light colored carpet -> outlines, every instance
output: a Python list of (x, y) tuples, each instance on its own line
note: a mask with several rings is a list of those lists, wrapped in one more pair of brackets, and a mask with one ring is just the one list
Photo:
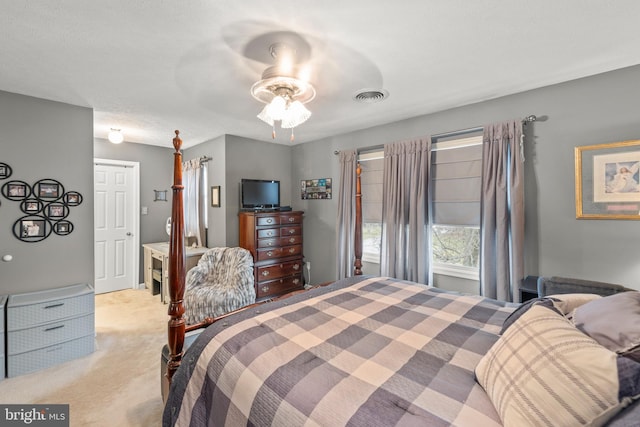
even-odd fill
[(160, 302), (159, 295), (154, 296), (147, 290), (125, 290), (96, 296), (96, 351), (91, 355), (26, 375), (0, 380), (0, 402), (7, 404), (70, 404), (70, 426), (157, 426), (161, 424), (162, 406), (160, 383), (160, 361), (161, 347), (165, 344), (168, 319), (167, 310), (168, 306)]

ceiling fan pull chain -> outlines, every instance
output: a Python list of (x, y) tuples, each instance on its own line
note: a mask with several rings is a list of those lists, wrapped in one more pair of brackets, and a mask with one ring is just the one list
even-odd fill
[(290, 142), (294, 142), (294, 131), (292, 127), (291, 129), (291, 133)]
[(275, 139), (276, 135), (275, 127), (275, 123), (272, 128), (272, 139)]

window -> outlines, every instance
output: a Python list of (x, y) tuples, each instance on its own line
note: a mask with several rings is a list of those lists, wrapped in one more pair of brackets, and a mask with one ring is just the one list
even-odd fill
[(378, 150), (361, 153), (357, 156), (361, 166), (362, 218), (363, 225), (362, 229), (363, 249), (363, 254), (362, 258), (364, 262), (379, 263), (380, 259), (382, 228), (382, 203), (383, 181), (383, 173), (384, 157), (383, 150)]
[(431, 169), (432, 187), (431, 206), (432, 226), (431, 231), (433, 272), (477, 280), (479, 276), (480, 210), (482, 154), (482, 134), (469, 136), (435, 140), (432, 145), (432, 164)]

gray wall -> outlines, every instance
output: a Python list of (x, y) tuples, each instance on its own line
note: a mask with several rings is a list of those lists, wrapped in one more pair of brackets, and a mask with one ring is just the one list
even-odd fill
[[(534, 275), (556, 275), (617, 283), (640, 289), (640, 270), (635, 243), (640, 231), (640, 222), (615, 220), (575, 220), (574, 173), (573, 147), (634, 139), (640, 138), (640, 123), (637, 104), (640, 97), (640, 65), (595, 76), (377, 127), (295, 146), (293, 150), (293, 182), (309, 178), (332, 177), (338, 186), (339, 166), (334, 150), (368, 147), (418, 136), (448, 132), (535, 114), (545, 119), (528, 126), (526, 132), (526, 273)], [(312, 283), (332, 280), (336, 277), (335, 256), (335, 224), (337, 201), (301, 201), (298, 196), (292, 203), (305, 211), (305, 257), (312, 262)]]
[(0, 197), (0, 257), (8, 254), (14, 256), (11, 262), (0, 261), (0, 294), (12, 294), (47, 289), (79, 283), (94, 284), (93, 233), (93, 114), (92, 109), (44, 100), (0, 91), (0, 161), (11, 166), (13, 173), (7, 180), (0, 180), (0, 185), (11, 180), (21, 180), (31, 185), (41, 179), (48, 178), (58, 180), (67, 191), (78, 191), (84, 197), (81, 205), (71, 208), (67, 219), (74, 224), (73, 232), (66, 236), (51, 235), (43, 241), (27, 243), (16, 239), (13, 234), (13, 224), (25, 214), (20, 211), (20, 203)]
[[(292, 170), (292, 151), (290, 146), (253, 140), (231, 135), (226, 135), (226, 157), (225, 198), (227, 221), (227, 237), (226, 242), (227, 246), (237, 246), (239, 242), (239, 228), (238, 214), (240, 207), (240, 183), (242, 178), (279, 180), (281, 188), (281, 206), (292, 205), (292, 196), (289, 190), (294, 188), (291, 178)], [(307, 226), (307, 212), (303, 224), (303, 231)]]
[[(171, 186), (173, 182), (173, 148), (169, 148), (125, 142), (118, 144), (112, 144), (108, 140), (95, 138), (94, 143), (94, 158), (131, 161), (140, 163), (140, 204), (141, 212), (146, 206), (147, 210), (147, 215), (140, 215), (140, 245), (145, 243), (164, 242), (168, 241), (169, 237), (165, 231), (166, 220), (171, 214)], [(144, 281), (143, 247), (139, 247), (139, 283)], [(155, 195), (154, 190), (167, 190), (168, 201), (154, 201)]]

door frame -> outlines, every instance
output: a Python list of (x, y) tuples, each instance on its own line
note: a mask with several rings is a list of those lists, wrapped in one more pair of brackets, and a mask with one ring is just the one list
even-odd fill
[[(130, 221), (133, 226), (133, 237), (132, 241), (133, 247), (133, 251), (136, 255), (133, 260), (133, 273), (131, 289), (137, 289), (141, 286), (144, 287), (144, 283), (139, 283), (140, 265), (140, 189), (140, 163), (132, 161), (105, 159), (101, 158), (94, 158), (93, 161), (94, 166), (99, 165), (131, 167), (133, 171), (133, 186), (132, 190), (133, 196), (133, 203)], [(95, 244), (95, 230), (94, 232), (94, 246)], [(94, 189), (94, 197), (95, 195), (95, 187)]]

